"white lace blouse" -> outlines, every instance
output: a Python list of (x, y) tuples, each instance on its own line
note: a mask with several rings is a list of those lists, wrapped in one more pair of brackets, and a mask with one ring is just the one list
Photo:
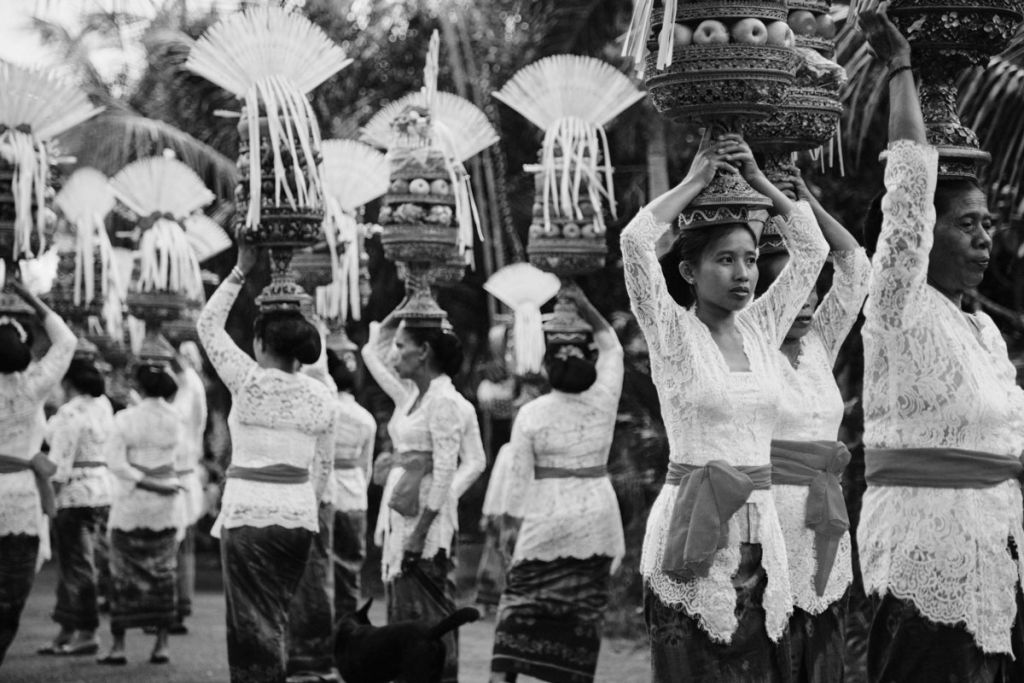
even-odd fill
[(204, 502), (204, 495), (200, 471), (204, 453), (204, 436), (207, 418), (206, 390), (202, 379), (194, 369), (186, 367), (177, 375), (178, 389), (172, 404), (180, 414), (183, 426), (183, 445), (179, 452), (179, 461), (176, 466), (184, 491), (184, 497), (189, 523), (194, 525), (202, 514)]
[[(835, 274), (832, 287), (814, 314), (810, 328), (801, 341), (796, 369), (782, 352), (778, 350), (778, 361), (783, 377), (778, 420), (773, 437), (779, 439), (797, 441), (836, 441), (844, 412), (844, 402), (831, 371), (839, 350), (854, 323), (867, 292), (871, 265), (863, 249), (832, 252)], [(786, 543), (790, 577), (796, 606), (812, 614), (820, 614), (843, 595), (852, 581), (852, 570), (849, 532), (842, 537), (824, 595), (818, 596), (813, 584), (816, 568), (815, 533), (805, 525), (808, 491), (806, 487), (774, 484), (772, 490)]]
[[(1017, 456), (1024, 450), (1024, 393), (1015, 383), (1016, 374), (998, 329), (986, 314), (968, 315), (926, 282), (935, 218), (933, 202), (937, 177), (937, 151), (932, 147), (901, 140), (890, 145), (885, 174), (884, 222), (873, 264), (872, 281), (865, 310), (864, 343), (865, 446), (879, 448), (948, 447)], [(949, 489), (870, 486), (865, 494), (858, 536), (865, 589), (910, 601), (930, 620), (946, 624), (964, 623), (984, 652), (1011, 653), (1011, 629), (1016, 611), (1015, 590), (1024, 569), (1007, 551), (1008, 537), (1024, 548), (1021, 486), (1013, 480), (987, 489)]]
[(338, 399), (340, 406), (339, 418), (336, 425), (334, 459), (355, 460), (360, 464), (356, 468), (334, 469), (333, 506), (336, 511), (349, 512), (365, 512), (368, 506), (367, 489), (371, 477), (376, 430), (376, 422), (371, 413), (357, 403), (352, 394), (348, 392), (338, 392)]
[(521, 408), (514, 422), (510, 443), (509, 512), (522, 520), (513, 556), (513, 563), (529, 560), (553, 561), (559, 558), (585, 559), (597, 555), (613, 557), (613, 571), (625, 552), (623, 532), (617, 499), (609, 478), (534, 478), (534, 467), (577, 469), (606, 466), (612, 442), (623, 378), (623, 351), (613, 333), (607, 330), (595, 336), (599, 352), (596, 365), (597, 379), (589, 389), (578, 394), (555, 391), (530, 401)]
[[(450, 555), (453, 537), (458, 528), (457, 501), (486, 468), (486, 462), (475, 412), (472, 405), (457, 391), (446, 374), (433, 379), (415, 411), (409, 412), (418, 397), (415, 383), (399, 378), (386, 359), (390, 353), (393, 337), (383, 333), (379, 324), (373, 323), (370, 329), (370, 337), (362, 352), (366, 367), (383, 390), (391, 397), (396, 409), (387, 427), (395, 453), (416, 451), (432, 453), (433, 471), (424, 477), (420, 489), (420, 507), (439, 511), (427, 534), (422, 557), (431, 559), (441, 549)], [(396, 467), (390, 471), (383, 493), (376, 534), (383, 542), (382, 572), (385, 582), (400, 575), (405, 543), (414, 530), (419, 517), (406, 517), (388, 507), (393, 489), (401, 477), (403, 469)]]
[(302, 484), (283, 484), (228, 478), (221, 505), (221, 511), (212, 533), (218, 537), (221, 528), (278, 526), (318, 531), (318, 502), (324, 495), (333, 467), (334, 434), (338, 403), (331, 389), (305, 374), (262, 368), (237, 346), (223, 327), (241, 286), (226, 280), (206, 303), (197, 324), (199, 337), (214, 368), (232, 394), (232, 404), (228, 424), (232, 440), (232, 464), (248, 468), (259, 468), (283, 464), (311, 470), (310, 482)]
[(49, 458), (58, 468), (52, 480), (61, 486), (55, 500), (59, 508), (87, 507), (105, 507), (111, 505), (112, 497), (110, 472), (107, 467), (75, 467), (76, 462), (107, 463), (109, 451), (113, 442), (114, 416), (112, 407), (106, 396), (94, 397), (80, 394), (66, 402), (49, 421), (47, 428), (47, 439), (50, 445)]
[[(738, 315), (737, 324), (751, 371), (732, 373), (709, 331), (692, 310), (679, 306), (669, 295), (655, 252), (655, 242), (670, 226), (657, 223), (649, 210), (643, 209), (622, 233), (621, 242), (626, 283), (635, 315), (648, 343), (653, 378), (659, 394), (673, 462), (701, 465), (720, 458), (736, 466), (767, 466), (770, 462), (770, 442), (777, 418), (780, 380), (777, 350), (807, 296), (829, 251), (806, 202), (796, 202), (788, 220), (778, 220), (792, 258), (770, 289)], [(776, 642), (785, 632), (792, 604), (784, 541), (771, 491), (753, 491), (746, 506), (729, 521), (729, 545), (716, 554), (708, 576), (689, 582), (672, 581), (661, 569), (662, 556), (669, 530), (668, 522), (679, 486), (666, 484), (653, 506), (648, 521), (641, 563), (641, 573), (661, 601), (694, 617), (714, 641), (729, 642), (737, 626), (734, 590), (731, 579), (740, 564), (740, 518), (747, 520), (748, 538), (762, 544), (762, 562), (769, 578), (764, 598), (767, 633)]]
[[(43, 410), (43, 402), (52, 389), (59, 384), (71, 362), (77, 341), (75, 335), (56, 314), (50, 313), (43, 322), (51, 346), (42, 358), (31, 363), (22, 373), (0, 373), (0, 453), (13, 457), (29, 460), (38, 452), (44, 439), (46, 422)], [(0, 476), (0, 535), (23, 534), (38, 536), (41, 523), (45, 527), (46, 522), (42, 510), (34, 476), (30, 469)]]
[[(167, 401), (157, 398), (144, 398), (136, 405), (126, 408), (115, 415), (109, 454), (109, 468), (117, 479), (108, 522), (108, 528), (122, 530), (145, 529), (157, 531), (174, 528), (180, 534), (186, 524), (186, 510), (182, 492), (169, 495), (143, 489), (136, 485), (147, 476), (145, 471), (168, 466), (173, 468), (178, 460), (183, 437), (183, 432), (178, 413)], [(158, 480), (171, 486), (179, 483), (178, 477), (162, 478)]]

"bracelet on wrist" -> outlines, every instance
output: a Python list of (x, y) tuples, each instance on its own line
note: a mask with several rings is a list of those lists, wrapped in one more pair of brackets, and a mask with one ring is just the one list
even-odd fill
[(246, 279), (245, 276), (239, 267), (237, 265), (232, 268), (230, 275), (235, 276), (239, 281), (240, 283), (244, 283)]
[(903, 72), (907, 71), (911, 71), (913, 67), (909, 64), (903, 64), (889, 69), (889, 72), (887, 76), (887, 82), (891, 82), (894, 77)]

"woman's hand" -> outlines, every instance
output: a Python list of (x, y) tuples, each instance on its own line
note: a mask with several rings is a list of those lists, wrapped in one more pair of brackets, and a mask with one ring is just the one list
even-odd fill
[(39, 318), (44, 318), (49, 314), (50, 310), (42, 301), (39, 297), (29, 291), (22, 280), (18, 269), (14, 268), (12, 273), (8, 277), (7, 283), (16, 294), (27, 304), (33, 309)]
[(757, 165), (750, 147), (739, 134), (731, 133), (719, 136), (714, 145), (729, 163), (733, 165), (739, 171), (742, 176), (754, 189), (758, 189), (768, 183), (762, 171)]
[(858, 23), (861, 31), (875, 55), (885, 63), (891, 69), (897, 66), (910, 65), (911, 49), (909, 42), (887, 16), (888, 2), (881, 2), (876, 10), (867, 10), (860, 13)]
[(681, 184), (697, 183), (702, 189), (709, 184), (718, 172), (727, 173), (736, 173), (736, 167), (729, 163), (727, 153), (723, 150), (727, 147), (719, 141), (698, 150), (692, 162), (688, 172)]
[(811, 203), (815, 202), (816, 198), (811, 192), (804, 181), (800, 172), (796, 167), (789, 169), (789, 173), (780, 181), (776, 183), (776, 187), (782, 191), (787, 197), (794, 201), (801, 200)]
[(405, 557), (413, 556), (417, 559), (421, 557), (425, 546), (426, 536), (426, 531), (420, 531), (418, 527), (409, 535), (404, 544), (403, 549)]
[(248, 275), (257, 262), (259, 255), (259, 248), (254, 245), (250, 244), (239, 234), (237, 242), (237, 249), (238, 253), (237, 257), (236, 266), (243, 275)]

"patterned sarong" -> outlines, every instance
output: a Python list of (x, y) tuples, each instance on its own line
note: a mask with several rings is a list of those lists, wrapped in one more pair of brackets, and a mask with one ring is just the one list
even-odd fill
[(177, 551), (176, 529), (172, 527), (158, 531), (143, 528), (128, 530), (114, 529), (110, 530), (111, 612), (111, 629), (113, 633), (120, 633), (129, 628), (156, 627), (171, 627), (176, 617), (176, 583)]

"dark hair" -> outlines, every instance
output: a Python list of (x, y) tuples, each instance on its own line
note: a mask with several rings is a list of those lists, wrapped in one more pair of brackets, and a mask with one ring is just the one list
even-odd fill
[(135, 372), (135, 378), (141, 390), (146, 396), (156, 398), (169, 399), (174, 396), (178, 388), (177, 383), (165, 367), (151, 364), (143, 364), (138, 366)]
[[(597, 378), (596, 366), (588, 349), (578, 345), (558, 344), (560, 345), (549, 345), (545, 353), (544, 362), (551, 388), (568, 393), (580, 393), (588, 389), (593, 385)], [(573, 346), (583, 351), (585, 358), (572, 355), (560, 358), (559, 353), (565, 346)]]
[(327, 349), (326, 354), (328, 372), (335, 384), (338, 391), (352, 392), (355, 386), (355, 376), (353, 372), (349, 370), (347, 364), (331, 349)]
[[(937, 217), (943, 216), (954, 208), (954, 202), (965, 193), (975, 190), (984, 193), (980, 185), (975, 180), (962, 178), (938, 179), (936, 186), (936, 191), (933, 199)], [(877, 244), (881, 231), (883, 218), (882, 201), (886, 193), (884, 189), (875, 195), (870, 204), (862, 228), (862, 242), (869, 257), (873, 255), (877, 248)]]
[(23, 328), (26, 338), (24, 343), (21, 339), (21, 333), (13, 324), (7, 323), (0, 325), (0, 373), (4, 374), (24, 371), (30, 365), (32, 358), (31, 350), (33, 339), (31, 330), (27, 326)]
[(443, 372), (451, 377), (456, 376), (461, 370), (464, 356), (461, 341), (453, 332), (437, 328), (405, 327), (404, 330), (417, 345), (426, 345), (431, 348), (436, 364)]
[[(758, 262), (759, 274), (755, 289), (755, 298), (762, 296), (770, 287), (781, 273), (782, 269), (770, 273), (767, 268), (762, 266), (788, 256), (788, 253), (783, 251), (760, 256)], [(821, 301), (831, 288), (834, 270), (831, 264), (827, 262), (822, 266), (815, 283), (815, 291)]]
[(684, 229), (680, 231), (668, 253), (659, 259), (668, 292), (679, 305), (687, 307), (695, 302), (695, 294), (692, 287), (682, 276), (679, 269), (681, 263), (688, 262), (695, 266), (699, 264), (701, 260), (712, 245), (737, 229), (742, 228), (750, 234), (756, 246), (757, 237), (748, 224), (737, 222), (699, 228)]
[(92, 361), (77, 358), (72, 361), (63, 379), (79, 392), (94, 397), (105, 395), (105, 381), (103, 376)]
[(316, 363), (321, 354), (321, 340), (319, 332), (302, 314), (296, 311), (275, 311), (259, 314), (254, 321), (254, 334), (271, 353), (282, 358), (296, 360), (302, 364), (309, 365)]

